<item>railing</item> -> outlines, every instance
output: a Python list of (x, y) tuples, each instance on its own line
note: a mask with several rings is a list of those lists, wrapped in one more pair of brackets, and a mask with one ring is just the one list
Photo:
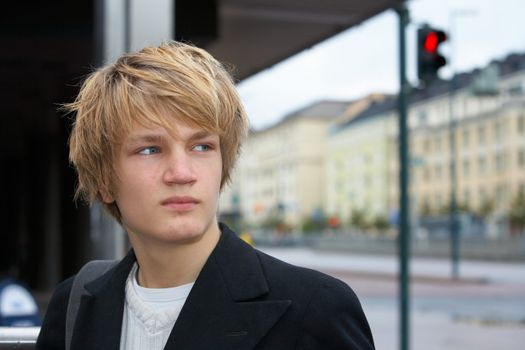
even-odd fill
[[(261, 232), (252, 236), (257, 248), (272, 246), (305, 246), (322, 250), (350, 252), (364, 254), (368, 253), (375, 254), (397, 254), (397, 237), (383, 233), (375, 234), (344, 232), (313, 233), (305, 235), (276, 235), (269, 232)], [(485, 236), (463, 235), (460, 240), (460, 247), (461, 257), (466, 259), (498, 261), (525, 262), (525, 235), (493, 238)], [(440, 236), (434, 235), (413, 235), (411, 253), (416, 256), (424, 256), (438, 258), (450, 257), (450, 242), (447, 233)]]
[(0, 350), (12, 349), (31, 350), (35, 349), (36, 340), (40, 331), (40, 327), (0, 327)]

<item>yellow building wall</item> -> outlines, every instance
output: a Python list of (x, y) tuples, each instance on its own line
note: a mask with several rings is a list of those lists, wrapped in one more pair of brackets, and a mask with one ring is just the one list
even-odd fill
[(388, 218), (390, 209), (389, 203), (391, 175), (389, 170), (389, 166), (393, 151), (390, 146), (390, 139), (395, 131), (395, 118), (393, 112), (365, 120), (353, 123), (348, 127), (331, 134), (328, 139), (327, 146), (327, 188), (326, 195), (327, 211), (329, 215), (337, 215), (344, 224), (349, 221), (353, 210), (364, 211), (369, 220), (380, 216)]

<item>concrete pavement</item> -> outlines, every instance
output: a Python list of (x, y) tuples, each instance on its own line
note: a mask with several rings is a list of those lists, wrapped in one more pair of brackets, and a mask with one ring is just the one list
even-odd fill
[[(342, 271), (372, 275), (397, 275), (399, 265), (397, 256), (391, 256), (337, 253), (325, 251), (318, 251), (306, 248), (269, 248), (259, 247), (259, 249), (282, 260), (298, 265), (323, 270)], [(475, 261), (460, 261), (460, 278), (464, 280), (484, 280), (492, 283), (515, 284), (525, 284), (525, 264)], [(411, 258), (410, 268), (412, 278), (427, 278), (450, 279), (452, 269), (450, 259)]]
[[(413, 258), (410, 265), (411, 275), (411, 301), (410, 305), (411, 335), (411, 350), (463, 350), (467, 349), (486, 350), (493, 349), (522, 350), (525, 343), (525, 264), (475, 261), (460, 261), (460, 277), (457, 281), (450, 278), (451, 265), (448, 259)], [(399, 348), (398, 275), (398, 257), (355, 254), (333, 253), (302, 248), (258, 248), (282, 260), (298, 265), (316, 269), (337, 277), (351, 285), (360, 298), (373, 332), (377, 350), (393, 350)]]

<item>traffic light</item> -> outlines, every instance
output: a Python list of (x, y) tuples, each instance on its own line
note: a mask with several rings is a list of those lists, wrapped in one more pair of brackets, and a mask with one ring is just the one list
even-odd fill
[(432, 28), (428, 25), (424, 25), (418, 29), (417, 36), (417, 50), (418, 55), (417, 60), (418, 78), (428, 84), (437, 78), (437, 73), (439, 69), (447, 63), (446, 59), (439, 51), (439, 45), (447, 40), (447, 34), (442, 30)]

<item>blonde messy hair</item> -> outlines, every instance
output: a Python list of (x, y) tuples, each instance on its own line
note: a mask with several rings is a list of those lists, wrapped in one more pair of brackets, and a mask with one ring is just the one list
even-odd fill
[(121, 218), (116, 203), (104, 203), (102, 195), (106, 194), (113, 195), (114, 184), (118, 179), (114, 165), (119, 146), (135, 122), (145, 127), (160, 126), (175, 132), (176, 126), (175, 120), (219, 135), (222, 158), (222, 173), (221, 188), (229, 181), (231, 171), (238, 156), (242, 139), (246, 134), (248, 126), (247, 117), (231, 77), (222, 65), (204, 50), (178, 42), (169, 42), (156, 47), (147, 47), (136, 53), (123, 54), (115, 63), (96, 70), (85, 80), (75, 101), (65, 105), (65, 110), (77, 113), (69, 141), (70, 151), (69, 156), (78, 173), (78, 185), (74, 199), (82, 198), (91, 204), (96, 200), (100, 201), (108, 212), (120, 222)]

